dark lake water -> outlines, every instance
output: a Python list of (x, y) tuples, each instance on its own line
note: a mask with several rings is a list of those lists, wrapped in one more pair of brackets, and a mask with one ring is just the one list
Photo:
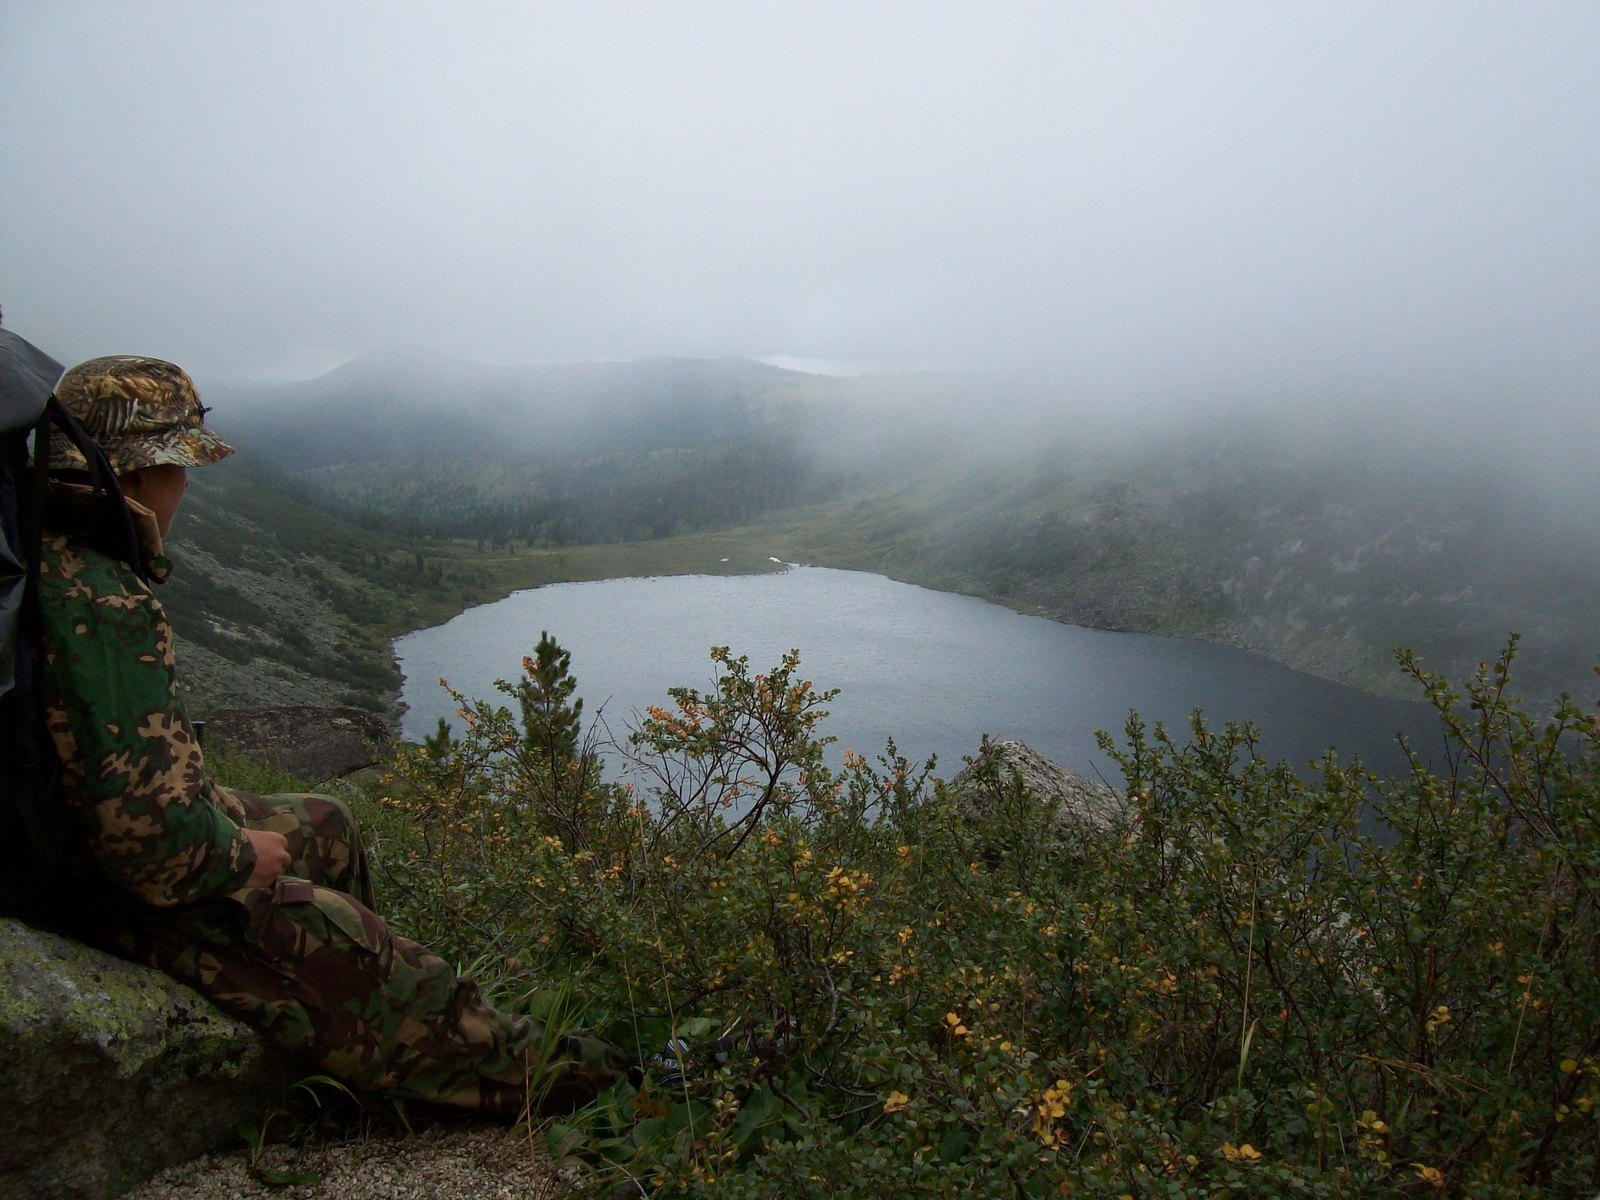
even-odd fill
[(494, 679), (515, 677), (544, 629), (569, 650), (587, 716), (600, 708), (619, 739), (646, 704), (663, 703), (669, 686), (710, 686), (709, 647), (725, 643), (763, 672), (791, 647), (800, 649), (802, 673), (820, 688), (841, 688), (824, 728), (844, 746), (874, 756), (890, 735), (913, 760), (937, 752), (941, 776), (954, 774), (985, 732), (1024, 741), (1068, 769), (1121, 781), (1094, 741), (1096, 728), (1120, 733), (1129, 709), (1181, 731), (1191, 710), (1202, 708), (1213, 725), (1244, 719), (1260, 725), (1265, 752), (1301, 768), (1333, 745), (1384, 774), (1404, 767), (1394, 736), (1402, 730), (1425, 752), (1438, 745), (1437, 726), (1422, 704), (1376, 697), (1290, 670), (1251, 654), (1190, 641), (1087, 629), (1024, 615), (975, 599), (924, 589), (857, 572), (794, 566), (773, 575), (636, 578), (549, 586), (522, 592), (398, 639), (408, 737), (431, 733), (441, 715), (454, 721), (452, 704), (435, 682), (441, 676), (470, 696), (492, 697)]

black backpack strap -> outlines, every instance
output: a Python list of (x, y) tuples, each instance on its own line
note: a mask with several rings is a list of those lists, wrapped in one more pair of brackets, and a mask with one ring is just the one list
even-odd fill
[[(49, 448), (51, 429), (57, 430), (73, 444), (84, 458), (93, 496), (92, 529), (97, 548), (131, 565), (142, 578), (149, 578), (148, 553), (138, 537), (120, 485), (105, 455), (84, 426), (51, 394), (34, 429), (33, 494), (32, 512), (41, 522), (48, 505)], [(38, 528), (27, 533), (30, 572), (36, 575), (43, 528)]]

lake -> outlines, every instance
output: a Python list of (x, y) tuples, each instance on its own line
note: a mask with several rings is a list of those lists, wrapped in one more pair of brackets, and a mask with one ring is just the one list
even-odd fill
[(619, 739), (647, 704), (666, 703), (669, 686), (710, 686), (709, 647), (719, 643), (749, 657), (753, 673), (768, 670), (790, 648), (800, 649), (802, 673), (820, 689), (840, 688), (823, 731), (871, 758), (891, 735), (913, 761), (937, 753), (940, 775), (952, 776), (986, 733), (1020, 740), (1071, 770), (1121, 783), (1113, 765), (1094, 743), (1096, 728), (1120, 733), (1130, 708), (1179, 732), (1197, 707), (1218, 727), (1227, 719), (1256, 722), (1267, 754), (1303, 767), (1333, 745), (1384, 774), (1404, 770), (1394, 735), (1403, 730), (1424, 751), (1439, 745), (1437, 726), (1424, 704), (1378, 697), (1287, 669), (1253, 654), (1186, 640), (1087, 629), (1025, 615), (973, 598), (933, 591), (865, 573), (791, 566), (770, 575), (634, 578), (544, 586), (469, 610), (443, 625), (406, 634), (394, 644), (405, 678), (403, 732), (414, 739), (432, 732), (440, 716), (455, 722), (453, 704), (436, 684), (440, 676), (471, 697), (492, 698), (496, 678), (514, 678), (544, 629), (568, 650), (587, 718), (599, 711)]

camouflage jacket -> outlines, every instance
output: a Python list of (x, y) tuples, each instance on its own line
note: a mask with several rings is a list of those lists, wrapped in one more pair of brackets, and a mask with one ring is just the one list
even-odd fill
[[(145, 904), (167, 907), (230, 893), (244, 885), (255, 865), (255, 852), (243, 834), (244, 808), (237, 799), (207, 777), (199, 745), (179, 699), (172, 630), (149, 585), (129, 566), (87, 546), (81, 537), (51, 532), (43, 545), (40, 585), (44, 651), (41, 687), (47, 724), (62, 763), (64, 792), (79, 837), (104, 876)], [(164, 578), (167, 569), (154, 516), (132, 503), (136, 529), (149, 552), (152, 578)]]

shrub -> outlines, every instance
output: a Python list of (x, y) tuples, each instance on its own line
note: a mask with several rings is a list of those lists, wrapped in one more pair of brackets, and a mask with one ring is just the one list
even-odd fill
[(823, 725), (830, 696), (802, 679), (794, 652), (765, 674), (718, 647), (710, 689), (676, 688), (618, 748), (623, 778), (603, 780), (592, 734), (582, 739), (565, 654), (547, 637), (504, 693), (517, 707), (460, 703), (462, 731), (398, 753), (387, 791), (410, 833), (395, 871), (412, 928), (512, 990), (570, 989), (591, 999), (588, 1020), (643, 1054), (676, 1034), (702, 1047), (683, 1081), (615, 1091), (580, 1120), (551, 1130), (553, 1144), (610, 1162), (660, 1195), (858, 1195), (1325, 1196), (1577, 1194), (1600, 1183), (1595, 1102), (1600, 1093), (1598, 726), (1566, 699), (1547, 722), (1534, 721), (1507, 697), (1514, 643), (1458, 695), (1406, 655), (1402, 662), (1439, 712), (1444, 749), (1437, 771), (1415, 756), (1405, 778), (1381, 782), (1330, 754), (1305, 776), (1261, 757), (1250, 726), (1209, 727), (1197, 714), (1181, 735), (1130, 717), (1121, 742), (1102, 738), (1126, 777), (1127, 812), (1108, 828), (1072, 823), (1002, 770), (987, 744), (972, 758), (982, 802), (963, 799), (897, 752), (831, 761)]

